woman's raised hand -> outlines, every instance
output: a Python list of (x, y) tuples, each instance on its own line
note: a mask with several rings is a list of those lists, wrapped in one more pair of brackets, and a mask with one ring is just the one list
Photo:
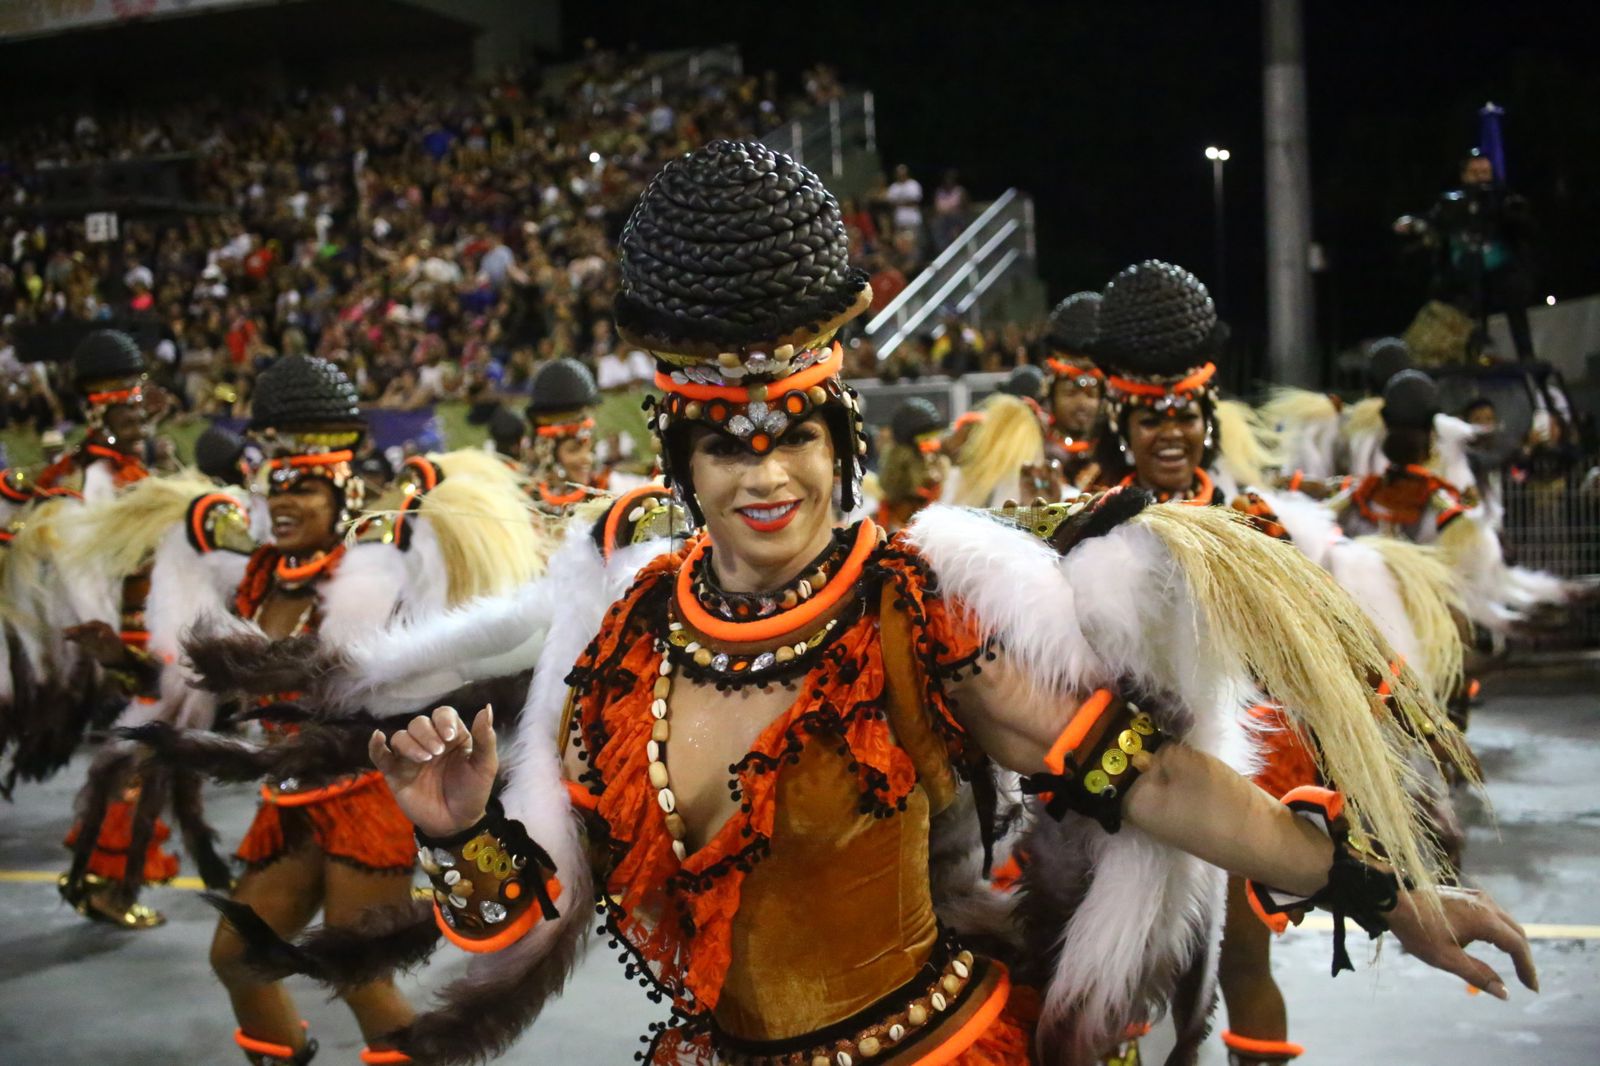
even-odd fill
[(369, 754), (374, 765), (383, 773), (403, 813), (425, 836), (444, 837), (471, 826), (484, 816), (498, 769), (498, 761), (492, 707), (486, 706), (477, 714), (469, 730), (453, 707), (439, 707), (429, 715), (417, 715), (405, 728), (386, 739), (382, 730), (375, 730), (369, 741)]

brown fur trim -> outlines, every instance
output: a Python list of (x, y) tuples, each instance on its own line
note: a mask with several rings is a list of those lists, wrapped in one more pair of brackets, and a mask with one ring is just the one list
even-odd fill
[(421, 901), (366, 912), (357, 928), (319, 927), (290, 942), (281, 938), (245, 904), (209, 892), (202, 897), (221, 912), (225, 920), (246, 942), (245, 964), (264, 980), (275, 981), (296, 974), (310, 977), (339, 991), (417, 968), (431, 956), (441, 939), (430, 904)]
[(153, 836), (156, 822), (170, 795), (172, 773), (170, 767), (156, 766), (147, 769), (142, 776), (138, 800), (135, 805), (123, 878), (119, 884), (119, 896), (131, 904), (144, 884), (145, 858)]
[(368, 767), (365, 732), (307, 723), (298, 733), (270, 744), (262, 745), (203, 730), (180, 730), (159, 721), (119, 731), (123, 737), (145, 744), (150, 750), (149, 759), (157, 763), (177, 766), (219, 781), (253, 781), (263, 777), (312, 779), (342, 775)]
[(310, 634), (278, 640), (271, 639), (255, 627), (231, 618), (208, 618), (197, 621), (183, 637), (183, 649), (198, 678), (199, 687), (221, 694), (271, 695), (284, 692), (312, 690), (320, 677), (348, 665), (343, 654)]
[(209, 890), (228, 890), (232, 881), (232, 868), (217, 848), (218, 834), (205, 819), (200, 775), (185, 769), (175, 769), (171, 789), (172, 812), (186, 851), (194, 861), (202, 881)]

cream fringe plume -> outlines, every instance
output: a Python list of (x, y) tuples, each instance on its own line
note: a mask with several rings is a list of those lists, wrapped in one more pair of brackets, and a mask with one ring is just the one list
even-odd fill
[(1367, 397), (1347, 407), (1343, 423), (1344, 436), (1348, 439), (1367, 434), (1382, 433), (1384, 427), (1382, 419), (1383, 401), (1381, 397)]
[(20, 609), (19, 621), (36, 621), (28, 602), (53, 592), (47, 586), (50, 580), (50, 571), (63, 547), (65, 531), (79, 519), (83, 503), (69, 498), (56, 498), (37, 502), (28, 507), (14, 523), (16, 534), (7, 549), (6, 594)]
[(999, 392), (989, 397), (982, 406), (984, 417), (972, 430), (962, 448), (957, 463), (960, 475), (954, 498), (942, 502), (965, 506), (988, 507), (995, 490), (1005, 484), (1016, 482), (1024, 465), (1042, 461), (1044, 454), (1044, 436), (1037, 417), (1027, 403), (1018, 397)]
[(1456, 576), (1438, 550), (1393, 537), (1371, 535), (1356, 538), (1356, 542), (1372, 549), (1380, 555), (1393, 578), (1424, 660), (1419, 666), (1433, 693), (1440, 699), (1448, 699), (1462, 683), (1464, 648), (1461, 620), (1466, 611)]
[(1279, 386), (1271, 389), (1266, 400), (1257, 410), (1268, 425), (1280, 431), (1287, 431), (1300, 424), (1332, 420), (1337, 421), (1339, 413), (1332, 399), (1325, 393), (1296, 388)]
[(62, 544), (57, 563), (69, 572), (90, 567), (119, 577), (137, 570), (173, 525), (183, 519), (191, 501), (200, 496), (219, 491), (214, 482), (190, 471), (168, 477), (147, 477), (102, 503), (88, 505), (74, 518)]
[[(1409, 759), (1428, 750), (1408, 733), (1402, 722), (1431, 725), (1448, 758), (1463, 764), (1470, 760), (1442, 707), (1419, 685), (1416, 674), (1404, 668), (1398, 678), (1390, 674), (1393, 653), (1355, 602), (1292, 546), (1261, 535), (1230, 509), (1168, 505), (1149, 506), (1132, 520), (1157, 536), (1182, 570), (1217, 654), (1233, 657), (1284, 709), (1294, 724), (1321, 742), (1311, 746), (1321, 772), (1341, 790), (1353, 831), (1379, 845), (1397, 873), (1421, 888), (1434, 887), (1441, 864), (1439, 849), (1408, 792), (1421, 782)], [(1374, 713), (1374, 678), (1389, 679), (1393, 713)]]
[(1286, 473), (1299, 470), (1312, 477), (1325, 478), (1335, 475), (1337, 443), (1340, 431), (1340, 412), (1333, 399), (1323, 392), (1279, 386), (1270, 390), (1266, 400), (1257, 410), (1259, 420), (1278, 435), (1276, 456), (1278, 468)]
[(1247, 404), (1237, 400), (1227, 399), (1216, 402), (1215, 413), (1219, 462), (1239, 486), (1258, 486), (1262, 484), (1264, 469), (1282, 466), (1279, 434), (1265, 417)]
[(462, 449), (436, 457), (446, 478), (424, 497), (420, 513), (432, 522), (449, 575), (448, 602), (455, 605), (477, 596), (511, 589), (541, 574), (556, 542), (542, 524), (536, 524), (516, 474), (495, 456), (478, 449)]
[[(456, 606), (482, 595), (504, 592), (542, 574), (556, 539), (537, 519), (522, 492), (517, 475), (494, 456), (475, 448), (429, 456), (444, 472), (440, 483), (424, 495), (415, 517), (424, 519), (434, 538), (446, 577), (445, 605)], [(365, 515), (391, 517), (398, 512), (374, 511)]]

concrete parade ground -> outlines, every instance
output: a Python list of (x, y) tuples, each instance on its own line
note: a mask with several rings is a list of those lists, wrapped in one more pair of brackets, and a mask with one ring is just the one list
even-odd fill
[[(1490, 890), (1529, 931), (1544, 990), (1536, 996), (1514, 985), (1508, 961), (1491, 950), (1484, 954), (1512, 984), (1510, 1003), (1468, 994), (1460, 980), (1432, 971), (1387, 944), (1375, 964), (1363, 934), (1351, 927), (1358, 972), (1329, 980), (1330, 925), (1315, 918), (1277, 943), (1272, 963), (1290, 1006), (1291, 1038), (1307, 1046), (1302, 1066), (1595, 1066), (1600, 1063), (1600, 714), (1600, 663), (1558, 668), (1521, 667), (1489, 674), (1468, 735), (1483, 762), (1489, 800), (1458, 794), (1458, 809), (1471, 831), (1465, 861), (1468, 879)], [(207, 952), (216, 917), (187, 879), (143, 896), (170, 919), (163, 928), (135, 934), (84, 921), (59, 901), (54, 882), (67, 861), (61, 843), (89, 757), (84, 753), (47, 785), (20, 788), (12, 805), (0, 805), (0, 1064), (7, 1066), (162, 1066), (240, 1063), (226, 998), (208, 968)], [(629, 1064), (649, 1023), (661, 1015), (597, 938), (565, 995), (500, 1062)], [(361, 1041), (351, 1014), (309, 982), (291, 985), (321, 1047), (316, 1066), (357, 1063)], [(207, 811), (227, 847), (238, 841), (255, 809), (254, 787), (208, 788)], [(416, 1004), (463, 966), (463, 954), (446, 946), (424, 972), (404, 979)], [(1161, 1026), (1145, 1042), (1145, 1062), (1161, 1063), (1170, 1040)], [(1204, 1066), (1222, 1066), (1226, 1058), (1214, 1037), (1202, 1059)]]

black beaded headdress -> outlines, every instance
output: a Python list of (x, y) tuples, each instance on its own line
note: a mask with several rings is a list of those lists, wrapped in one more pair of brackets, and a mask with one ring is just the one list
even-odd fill
[(487, 427), (490, 438), (497, 444), (508, 441), (519, 442), (527, 431), (527, 422), (512, 411), (502, 406), (494, 409), (488, 421)]
[(600, 399), (594, 378), (587, 367), (574, 359), (560, 358), (545, 364), (534, 375), (531, 384), (531, 398), (525, 412), (534, 431), (530, 458), (535, 469), (552, 472), (563, 480), (567, 479), (556, 458), (557, 449), (563, 440), (588, 438), (592, 434), (595, 422), (589, 411)]
[(270, 491), (283, 491), (305, 476), (323, 478), (333, 485), (341, 499), (341, 524), (351, 518), (363, 504), (363, 482), (353, 475), (352, 459), (366, 428), (356, 389), (344, 372), (332, 363), (318, 357), (295, 355), (280, 358), (259, 375), (252, 397), (251, 431), (260, 439), (265, 452)]
[(921, 445), (920, 437), (942, 431), (946, 423), (934, 405), (924, 397), (912, 397), (901, 401), (891, 416), (890, 429), (892, 437), (898, 445)]
[(195, 465), (205, 476), (231, 484), (242, 484), (244, 477), (243, 461), (245, 448), (245, 442), (243, 438), (222, 426), (213, 425), (205, 430), (196, 440), (194, 448)]
[(649, 405), (667, 482), (678, 487), (696, 520), (701, 519), (688, 478), (689, 428), (698, 423), (735, 436), (758, 455), (770, 451), (790, 425), (818, 412), (826, 419), (840, 465), (843, 507), (854, 507), (865, 445), (855, 395), (839, 378), (844, 353), (833, 337), (838, 328), (867, 308), (872, 294), (863, 272), (848, 265), (848, 244), (837, 203), (815, 174), (787, 156), (757, 142), (716, 141), (668, 163), (645, 190), (621, 237), (621, 282), (614, 308), (619, 337), (652, 353), (657, 362), (656, 386), (666, 395)]
[(1050, 314), (1046, 339), (1051, 351), (1046, 363), (1057, 377), (1079, 379), (1080, 388), (1104, 381), (1104, 374), (1095, 364), (1091, 356), (1098, 333), (1098, 315), (1102, 298), (1100, 292), (1084, 291), (1072, 294), (1060, 301)]
[(1391, 336), (1379, 338), (1367, 344), (1365, 351), (1367, 361), (1364, 374), (1369, 392), (1376, 395), (1382, 395), (1386, 385), (1397, 374), (1412, 367), (1413, 361), (1409, 347), (1403, 339)]
[(997, 391), (1036, 402), (1043, 393), (1047, 380), (1045, 373), (1038, 367), (1031, 364), (1023, 364), (1014, 368), (997, 387)]
[(1391, 376), (1382, 390), (1382, 417), (1386, 427), (1393, 429), (1432, 430), (1435, 416), (1441, 411), (1439, 390), (1432, 378), (1422, 371), (1406, 368)]
[(133, 339), (127, 333), (107, 329), (90, 332), (75, 346), (71, 358), (74, 384), (84, 399), (86, 420), (91, 429), (99, 428), (108, 409), (120, 405), (138, 405), (142, 402), (145, 371), (143, 356)]
[(1215, 361), (1228, 334), (1204, 285), (1193, 274), (1179, 266), (1156, 260), (1148, 260), (1124, 269), (1106, 286), (1098, 312), (1098, 333), (1093, 350), (1097, 361), (1106, 373), (1107, 393), (1113, 423), (1120, 425), (1125, 410), (1140, 406), (1164, 412), (1177, 410), (1197, 401), (1208, 414), (1216, 398)]

